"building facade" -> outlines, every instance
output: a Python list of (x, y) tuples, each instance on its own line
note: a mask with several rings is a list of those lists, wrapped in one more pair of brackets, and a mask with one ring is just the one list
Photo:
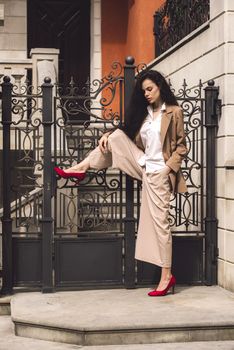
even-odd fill
[(217, 184), (216, 196), (218, 227), (218, 284), (227, 289), (234, 291), (234, 229), (232, 218), (234, 214), (233, 179), (233, 173), (234, 161), (232, 149), (234, 145), (234, 124), (232, 120), (232, 110), (233, 106), (232, 95), (233, 73), (232, 53), (233, 47), (233, 5), (231, 0), (210, 0), (209, 5), (210, 16), (207, 21), (173, 45), (155, 59), (155, 40), (153, 32), (154, 20), (154, 14), (165, 2), (161, 0), (123, 0), (116, 2), (107, 0), (73, 1), (56, 0), (52, 1), (16, 0), (2, 0), (0, 4), (0, 76), (9, 75), (16, 84), (20, 84), (28, 76), (34, 85), (42, 84), (44, 77), (50, 75), (53, 83), (57, 81), (63, 84), (68, 84), (72, 78), (79, 84), (84, 85), (88, 78), (92, 81), (108, 75), (113, 60), (123, 63), (126, 56), (134, 56), (137, 64), (146, 63), (154, 69), (161, 71), (170, 79), (174, 88), (179, 89), (185, 78), (189, 87), (196, 87), (200, 78), (204, 88), (209, 80), (214, 79), (219, 88), (219, 97), (222, 102), (222, 111), (219, 123), (217, 139), (217, 160), (216, 164)]

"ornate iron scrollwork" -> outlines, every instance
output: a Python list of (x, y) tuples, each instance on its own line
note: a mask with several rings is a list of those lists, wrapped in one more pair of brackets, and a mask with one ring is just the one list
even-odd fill
[[(183, 110), (184, 120), (184, 125), (186, 137), (186, 142), (188, 153), (182, 164), (182, 172), (188, 187), (188, 193), (171, 195), (169, 217), (170, 225), (174, 233), (181, 234), (199, 234), (204, 231), (203, 223), (205, 215), (204, 210), (204, 195), (205, 191), (204, 184), (205, 184), (203, 166), (204, 168), (205, 138), (204, 122), (205, 104), (205, 100), (202, 96), (202, 84), (200, 80), (196, 88), (188, 88), (186, 80), (184, 80), (181, 88), (179, 88), (177, 92), (172, 86), (170, 81), (170, 86)], [(137, 217), (139, 217), (140, 207), (140, 198), (141, 186), (139, 182), (135, 190), (135, 202)]]
[[(78, 162), (85, 158), (97, 145), (102, 134), (122, 122), (123, 108), (122, 97), (123, 84), (122, 69), (120, 65), (116, 64), (117, 74), (113, 72), (98, 82), (91, 83), (87, 82), (85, 89), (79, 88), (72, 79), (68, 89), (60, 89), (57, 85), (56, 90), (57, 94), (54, 99), (53, 144), (53, 162), (59, 166), (70, 167), (74, 162)], [(89, 171), (87, 176), (78, 186), (75, 180), (58, 179), (56, 187), (54, 205), (55, 217), (55, 234), (85, 234), (103, 232), (122, 232), (122, 219), (126, 206), (124, 193), (125, 177), (120, 171), (104, 170), (98, 171)], [(17, 201), (17, 217), (16, 224), (18, 228), (24, 227), (28, 233), (33, 226), (38, 227), (41, 214), (42, 195), (40, 191), (43, 187), (42, 174), (44, 168), (43, 159), (43, 143), (42, 108), (42, 96), (40, 92), (33, 94), (31, 88), (24, 87), (21, 91), (13, 89), (12, 102), (12, 115), (14, 116), (11, 131), (14, 136), (15, 149), (18, 153), (14, 168), (15, 179), (12, 189)], [(203, 223), (203, 207), (204, 189), (203, 160), (205, 133), (203, 126), (204, 102), (202, 95), (202, 82), (194, 89), (189, 89), (185, 80), (180, 89), (175, 94), (184, 112), (184, 119), (188, 153), (183, 163), (182, 170), (189, 189), (189, 193), (175, 196), (171, 199), (170, 210), (170, 225), (178, 232), (201, 232)], [(140, 183), (135, 189), (135, 215), (139, 216), (140, 198)], [(111, 95), (110, 99), (104, 98), (105, 90)], [(82, 113), (89, 117), (85, 120), (79, 118)], [(73, 123), (71, 117), (76, 117), (79, 122)], [(142, 64), (136, 70), (145, 69)]]
[[(89, 152), (98, 145), (98, 141), (104, 132), (115, 127), (122, 122), (123, 106), (122, 100), (123, 88), (123, 78), (122, 74), (123, 68), (119, 63), (115, 62), (112, 66), (112, 71), (101, 80), (87, 81), (85, 88), (79, 88), (72, 79), (68, 89), (60, 89), (57, 85), (55, 129), (55, 134), (57, 148), (55, 151), (55, 163), (64, 167), (70, 167), (74, 162), (79, 162), (87, 156)], [(89, 171), (87, 176), (77, 188), (76, 181), (70, 180), (59, 180), (57, 188), (55, 213), (57, 213), (57, 234), (64, 233), (88, 234), (90, 232), (105, 232), (109, 231), (114, 232), (121, 226), (122, 208), (121, 198), (122, 198), (122, 173), (118, 171), (114, 172), (106, 169), (99, 171)], [(67, 213), (68, 207), (70, 214)]]
[(16, 85), (12, 85), (12, 125), (11, 129), (12, 145), (12, 185), (11, 187), (13, 198), (15, 202), (15, 211), (14, 230), (20, 234), (30, 232), (38, 233), (39, 227), (39, 221), (41, 217), (41, 211), (42, 199), (41, 190), (43, 185), (42, 180), (43, 162), (41, 154), (42, 149), (43, 129), (41, 125), (42, 115), (42, 92), (40, 87), (36, 89), (28, 84), (27, 80), (24, 84)]
[(171, 199), (170, 218), (171, 225), (176, 232), (184, 232), (188, 233), (203, 232), (204, 206), (204, 178), (203, 169), (204, 165), (205, 133), (204, 126), (205, 101), (202, 95), (202, 83), (200, 80), (196, 88), (190, 89), (184, 79), (182, 86), (178, 91), (174, 91), (178, 101), (183, 110), (184, 120), (184, 125), (186, 137), (186, 142), (188, 153), (182, 164), (182, 171), (188, 187), (188, 193), (182, 194), (178, 194)]

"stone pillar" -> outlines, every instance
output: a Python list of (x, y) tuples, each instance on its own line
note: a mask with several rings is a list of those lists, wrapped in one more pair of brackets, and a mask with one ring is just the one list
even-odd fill
[(30, 55), (32, 59), (33, 71), (32, 77), (33, 77), (32, 85), (35, 87), (39, 86), (43, 84), (44, 78), (49, 76), (51, 79), (51, 83), (54, 84), (57, 82), (58, 76), (58, 63), (59, 49), (49, 48), (35, 48), (31, 50)]
[[(58, 82), (58, 65), (59, 49), (49, 48), (33, 48), (30, 53), (32, 60), (32, 84), (35, 88), (43, 84), (46, 77), (50, 77), (52, 86)], [(41, 103), (42, 101), (38, 99), (38, 107), (42, 107)], [(54, 138), (52, 136), (52, 149), (54, 149), (54, 145), (53, 142)], [(56, 93), (54, 85), (53, 92), (53, 98)], [(60, 115), (57, 110), (56, 115)], [(41, 142), (43, 142), (43, 137), (41, 137)]]
[(91, 26), (90, 30), (91, 44), (91, 48), (90, 52), (91, 58), (90, 62), (91, 62), (90, 72), (91, 82), (95, 79), (101, 79), (102, 75), (102, 70), (101, 49), (101, 0), (91, 0), (91, 22), (90, 20)]
[[(102, 67), (101, 36), (101, 0), (91, 0), (91, 17), (90, 24), (91, 22), (90, 35), (91, 40), (90, 45), (90, 79), (91, 85), (94, 80), (100, 80), (102, 77)], [(99, 100), (102, 96), (100, 95), (97, 100), (93, 101), (93, 107), (97, 108), (95, 114), (98, 114), (98, 116), (102, 116), (100, 112), (97, 112), (100, 107)]]

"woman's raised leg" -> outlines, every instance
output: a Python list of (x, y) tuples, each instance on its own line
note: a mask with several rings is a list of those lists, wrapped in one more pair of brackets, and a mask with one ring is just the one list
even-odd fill
[(124, 132), (117, 128), (108, 138), (107, 148), (106, 152), (102, 152), (98, 146), (92, 151), (90, 153), (84, 160), (70, 168), (63, 171), (68, 172), (86, 172), (90, 168), (94, 169), (99, 170), (110, 167), (117, 168), (125, 172), (129, 175), (141, 181), (142, 175), (142, 167), (138, 164), (137, 160), (144, 154), (143, 151), (138, 148), (131, 139), (128, 138)]
[(112, 168), (118, 168), (132, 177), (140, 180), (142, 179), (143, 169), (138, 162), (138, 159), (144, 155), (144, 152), (136, 146), (136, 145), (122, 130), (118, 129), (110, 135), (108, 139), (108, 148), (112, 155)]
[(86, 158), (79, 163), (78, 163), (75, 165), (63, 171), (65, 172), (69, 174), (69, 173), (74, 172), (86, 172), (90, 167), (90, 163), (88, 157), (86, 157)]

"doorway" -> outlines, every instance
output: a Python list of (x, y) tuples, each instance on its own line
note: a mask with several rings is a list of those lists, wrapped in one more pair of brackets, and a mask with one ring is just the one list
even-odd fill
[(56, 48), (60, 50), (59, 61), (59, 83), (66, 87), (71, 80), (72, 76), (77, 85), (82, 87), (87, 81), (90, 75), (90, 0), (28, 0), (27, 5), (28, 21), (27, 19), (28, 26), (27, 30), (28, 36), (28, 55), (32, 48)]

